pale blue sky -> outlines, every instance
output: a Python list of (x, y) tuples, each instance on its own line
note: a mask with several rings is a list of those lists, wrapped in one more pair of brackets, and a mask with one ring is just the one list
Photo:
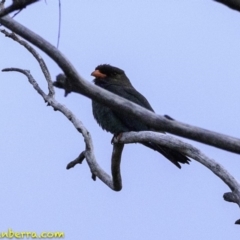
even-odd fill
[[(11, 228), (16, 231), (64, 231), (67, 239), (76, 239), (153, 240), (157, 239), (178, 240), (192, 239), (197, 240), (229, 239), (239, 240), (239, 226), (233, 224), (240, 217), (240, 212), (236, 204), (224, 202), (222, 195), (229, 190), (225, 184), (207, 169), (195, 161), (179, 170), (161, 155), (138, 144), (127, 145), (123, 151), (122, 166), (123, 191), (114, 193), (99, 180), (93, 182), (86, 162), (68, 171), (65, 168), (68, 162), (74, 159), (84, 148), (83, 139), (64, 116), (48, 107), (28, 82), (24, 76), (16, 73), (0, 73), (1, 85), (0, 91), (2, 116), (0, 122), (0, 155), (1, 177), (0, 232)], [(180, 1), (138, 1), (134, 0), (108, 1), (69, 1), (62, 1), (62, 21), (60, 49), (74, 65), (85, 79), (92, 81), (90, 74), (98, 64), (109, 63), (125, 70), (132, 83), (149, 101), (156, 112), (160, 114), (167, 114), (183, 122), (237, 137), (240, 136), (239, 82), (240, 70), (240, 14), (210, 0)], [(106, 171), (110, 172), (111, 141), (112, 136), (101, 129), (93, 119), (90, 100), (77, 94), (70, 94), (67, 98), (63, 98), (63, 91), (56, 89), (56, 99), (71, 109), (87, 127), (93, 138), (97, 160)], [(44, 37), (53, 44), (57, 44), (58, 18), (58, 1), (42, 1), (29, 7), (15, 18), (20, 22)], [(46, 84), (38, 65), (31, 55), (16, 43), (0, 34), (0, 69), (7, 67), (17, 67), (29, 69), (41, 86), (46, 89)], [(192, 144), (223, 165), (239, 180), (240, 156), (192, 141)], [(42, 52), (53, 78), (60, 72), (59, 68)]]

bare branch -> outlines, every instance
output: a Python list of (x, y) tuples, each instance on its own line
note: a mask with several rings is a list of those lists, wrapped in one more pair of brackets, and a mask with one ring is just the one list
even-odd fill
[(36, 91), (44, 98), (45, 102), (48, 102), (49, 98), (39, 86), (37, 82), (35, 80), (30, 73), (30, 71), (17, 68), (6, 68), (1, 70), (3, 71), (1, 72), (7, 72), (14, 71), (19, 72), (23, 74), (27, 77), (29, 81), (33, 86)]
[(111, 167), (113, 179), (113, 186), (114, 190), (119, 191), (122, 189), (122, 183), (120, 170), (121, 156), (123, 150), (124, 144), (120, 143), (114, 143), (113, 145), (113, 149), (111, 163)]
[(221, 3), (223, 4), (234, 10), (240, 11), (240, 0), (215, 0), (213, 1)]
[(96, 86), (91, 83), (84, 80), (78, 73), (69, 61), (65, 58), (61, 52), (41, 37), (7, 16), (0, 19), (0, 23), (14, 32), (18, 34), (33, 44), (38, 47), (53, 59), (70, 79), (74, 90), (83, 95), (102, 103), (111, 108), (127, 112), (129, 114), (139, 118), (143, 122), (157, 130), (161, 130), (210, 145), (229, 151), (237, 153), (240, 153), (240, 139), (221, 134), (179, 122), (170, 120), (145, 109), (136, 104)]
[[(0, 10), (2, 10), (4, 9), (4, 5), (6, 1), (7, 0), (1, 0), (0, 3)], [(1, 14), (1, 11), (0, 12)]]
[[(206, 156), (196, 148), (173, 137), (154, 132), (142, 132), (136, 133), (132, 132), (128, 133), (123, 133), (120, 139), (114, 139), (112, 158), (112, 178), (103, 170), (100, 167), (96, 161), (93, 150), (93, 144), (90, 134), (80, 121), (75, 116), (75, 115), (64, 106), (58, 103), (54, 98), (54, 91), (52, 88), (51, 78), (48, 70), (44, 62), (37, 52), (24, 41), (20, 40), (15, 34), (10, 34), (2, 29), (2, 32), (7, 36), (18, 42), (28, 49), (38, 61), (45, 76), (48, 82), (49, 88), (49, 94), (47, 95), (43, 92), (37, 83), (31, 75), (29, 71), (16, 68), (10, 68), (2, 70), (4, 71), (16, 71), (25, 74), (30, 82), (38, 93), (43, 97), (45, 101), (55, 109), (63, 113), (73, 124), (78, 131), (83, 135), (86, 146), (86, 149), (75, 160), (68, 164), (67, 169), (74, 167), (76, 164), (81, 163), (85, 158), (89, 166), (92, 173), (92, 177), (95, 181), (96, 177), (100, 179), (113, 190), (120, 191), (122, 187), (120, 168), (121, 156), (124, 145), (124, 143), (141, 142), (147, 142), (149, 141), (157, 143), (166, 147), (169, 147), (181, 152), (191, 158), (196, 160), (208, 168), (228, 185), (232, 192), (223, 194), (226, 201), (237, 203), (240, 207), (240, 185), (222, 166)], [(65, 69), (65, 74), (68, 74), (68, 78), (61, 76), (63, 80), (67, 80), (73, 76), (73, 80), (67, 86), (67, 90), (74, 91), (95, 99), (93, 94), (101, 93), (100, 89), (95, 89), (81, 78), (77, 73), (74, 68), (70, 65), (70, 70), (74, 71), (69, 73), (69, 69)], [(59, 52), (56, 53), (60, 55), (60, 60), (59, 65), (63, 67), (63, 71), (65, 66), (66, 65), (70, 64)], [(119, 98), (119, 102), (123, 102), (128, 108), (132, 103)], [(132, 104), (135, 110), (145, 114), (143, 110), (134, 104)], [(167, 119), (168, 123), (178, 123), (170, 117), (166, 116), (165, 120)], [(66, 89), (63, 81), (58, 87), (62, 87)], [(112, 94), (110, 94), (109, 98), (116, 97)], [(108, 101), (106, 100), (99, 99), (100, 102)], [(116, 106), (120, 108), (117, 101), (116, 102)], [(154, 115), (155, 118), (160, 116)], [(237, 138), (233, 140), (239, 141)], [(199, 129), (203, 131), (208, 131), (206, 130)], [(239, 142), (237, 142), (238, 146), (239, 148)]]
[(85, 151), (81, 152), (79, 156), (74, 160), (69, 163), (68, 164), (66, 168), (68, 170), (74, 167), (78, 164), (82, 164), (82, 163), (85, 158)]
[(74, 167), (78, 163), (82, 163), (85, 157), (92, 173), (92, 177), (95, 181), (97, 176), (112, 189), (118, 191), (122, 188), (121, 182), (120, 167), (121, 155), (123, 148), (123, 144), (114, 144), (112, 159), (112, 163), (113, 165), (112, 169), (113, 177), (113, 182), (110, 176), (105, 173), (98, 165), (95, 159), (93, 151), (93, 145), (92, 140), (90, 134), (81, 122), (77, 119), (73, 113), (64, 106), (58, 103), (54, 98), (54, 91), (52, 83), (50, 74), (44, 61), (34, 48), (33, 48), (26, 42), (20, 39), (13, 33), (9, 33), (4, 30), (0, 30), (3, 33), (26, 48), (38, 61), (49, 87), (49, 93), (47, 96), (32, 76), (28, 70), (24, 70), (17, 68), (8, 68), (1, 70), (4, 72), (14, 71), (19, 72), (25, 75), (33, 86), (36, 91), (40, 94), (48, 105), (53, 107), (57, 112), (57, 110), (63, 113), (73, 124), (78, 131), (83, 135), (86, 146), (86, 150), (81, 153), (75, 160), (71, 162), (67, 165), (67, 169)]
[(232, 191), (232, 193), (224, 193), (224, 200), (237, 203), (240, 207), (240, 185), (222, 166), (206, 156), (202, 153), (198, 149), (187, 143), (182, 142), (182, 141), (171, 136), (154, 132), (135, 132), (123, 133), (119, 139), (113, 139), (114, 143), (113, 147), (112, 162), (112, 169), (113, 181), (110, 176), (102, 170), (96, 161), (93, 151), (93, 146), (90, 134), (79, 120), (75, 116), (73, 113), (64, 106), (60, 104), (52, 97), (50, 97), (43, 92), (32, 76), (29, 71), (16, 68), (10, 68), (6, 69), (3, 69), (4, 72), (11, 71), (16, 71), (22, 73), (27, 76), (28, 79), (35, 89), (44, 99), (47, 102), (56, 110), (58, 110), (64, 114), (73, 124), (78, 131), (82, 133), (86, 146), (86, 150), (79, 155), (80, 156), (68, 165), (68, 169), (83, 161), (85, 157), (94, 177), (96, 176), (112, 189), (118, 191), (122, 189), (120, 169), (121, 154), (123, 149), (124, 143), (146, 142), (150, 141), (168, 147), (172, 148), (186, 155), (191, 158), (196, 160), (208, 168), (223, 181), (227, 184)]
[(116, 143), (124, 143), (147, 142), (153, 142), (159, 144), (163, 146), (172, 148), (197, 161), (202, 164), (210, 170), (216, 175), (231, 189), (232, 193), (223, 194), (225, 200), (237, 203), (240, 207), (240, 185), (230, 173), (226, 170), (220, 164), (209, 158), (205, 155), (198, 149), (190, 144), (183, 142), (175, 137), (164, 134), (154, 132), (144, 131), (141, 132), (131, 132), (123, 133), (119, 140), (115, 138), (112, 140)]
[[(224, 145), (229, 143), (234, 145), (235, 152), (239, 152), (240, 144), (239, 139), (236, 139), (201, 129), (192, 127), (188, 125), (179, 123), (168, 117), (167, 119), (150, 112), (143, 108), (142, 108), (135, 104), (108, 92), (85, 81), (81, 78), (73, 67), (58, 50), (40, 37), (26, 29), (7, 17), (4, 17), (4, 24), (12, 30), (16, 30), (47, 53), (59, 64), (71, 78), (71, 83), (70, 87), (75, 91), (99, 101), (111, 107), (116, 107), (125, 110), (130, 113), (137, 116), (153, 127), (159, 127), (156, 129), (161, 129), (168, 130), (154, 124), (163, 124), (164, 127), (169, 128), (169, 126), (176, 129), (178, 126), (181, 131), (191, 132), (193, 130), (199, 136), (203, 135), (206, 140), (210, 135), (216, 146), (219, 146), (219, 142)], [(91, 139), (87, 139), (89, 134), (84, 126), (78, 127), (81, 122), (79, 123), (75, 116), (67, 109), (48, 96), (43, 95), (44, 99), (52, 106), (60, 111), (65, 115), (84, 136), (86, 144), (86, 151), (84, 153), (85, 159), (91, 159), (88, 163), (93, 174), (97, 176), (109, 186), (113, 189), (111, 180), (109, 176), (103, 172), (96, 162), (92, 151), (87, 151), (93, 149), (92, 143)], [(235, 187), (231, 185), (232, 179), (227, 178), (228, 174), (223, 175), (224, 171), (219, 171), (219, 167), (216, 163), (209, 161), (205, 161), (206, 157), (200, 157), (198, 155), (194, 158), (209, 168), (223, 180), (230, 187), (232, 191), (235, 191)], [(31, 80), (33, 85), (38, 92), (41, 93), (37, 84)], [(186, 152), (187, 155), (194, 159), (192, 152)], [(167, 146), (169, 147), (169, 141), (166, 142)], [(179, 151), (183, 152), (182, 146)], [(113, 168), (113, 172), (115, 172), (114, 167)], [(16, 70), (15, 68), (10, 70)], [(180, 147), (182, 145), (178, 143)], [(195, 151), (200, 152), (195, 149)]]
[(5, 16), (9, 14), (14, 11), (23, 9), (24, 8), (31, 4), (32, 4), (39, 1), (40, 0), (13, 0), (11, 5), (9, 7), (5, 8), (0, 11), (0, 18)]
[(113, 190), (117, 191), (121, 190), (121, 182), (120, 167), (121, 155), (123, 148), (123, 144), (114, 144), (112, 159), (112, 163), (115, 164), (113, 168), (113, 174), (113, 179), (100, 167), (96, 161), (93, 150), (93, 145), (90, 133), (89, 133), (80, 120), (78, 120), (72, 112), (63, 105), (59, 103), (52, 97), (44, 93), (28, 70), (24, 70), (17, 68), (6, 68), (1, 71), (6, 72), (14, 71), (19, 72), (23, 74), (27, 77), (29, 82), (33, 85), (34, 89), (39, 93), (48, 104), (54, 108), (54, 110), (59, 111), (69, 119), (77, 130), (83, 135), (86, 146), (86, 149), (79, 156), (79, 157), (72, 162), (68, 164), (68, 169), (81, 162), (85, 157), (92, 173), (94, 179), (95, 181), (95, 176), (97, 177)]
[[(112, 179), (111, 181), (109, 175), (106, 179), (106, 173), (103, 173), (101, 169), (98, 168), (94, 162), (92, 163), (96, 166), (91, 168), (92, 165), (90, 163), (89, 166), (91, 170), (93, 180), (96, 180), (96, 176), (97, 176), (112, 189), (116, 191), (120, 191), (122, 188), (121, 174), (120, 171), (121, 155), (123, 150), (124, 144), (118, 143), (114, 143), (113, 146), (112, 158), (111, 160), (112, 166), (111, 164), (112, 172)], [(86, 151), (83, 151), (76, 159), (72, 161), (67, 165), (67, 169), (73, 168), (74, 166), (78, 164), (82, 164), (83, 160), (84, 160), (86, 155)]]
[[(12, 71), (16, 71), (25, 75), (36, 90), (50, 106), (64, 114), (72, 123), (77, 130), (83, 135), (85, 143), (85, 150), (74, 160), (67, 165), (67, 170), (73, 167), (77, 164), (81, 164), (85, 158), (91, 170), (93, 181), (97, 177), (113, 190), (118, 191), (122, 190), (122, 183), (120, 170), (121, 156), (123, 149), (125, 143), (142, 142), (151, 142), (159, 144), (166, 147), (174, 149), (199, 162), (209, 169), (223, 181), (230, 188), (232, 192), (225, 193), (223, 196), (225, 201), (237, 203), (240, 208), (240, 184), (219, 164), (206, 156), (199, 150), (191, 145), (173, 137), (154, 132), (135, 132), (123, 133), (120, 138), (114, 140), (112, 157), (111, 161), (112, 165), (112, 179), (98, 164), (95, 158), (92, 140), (89, 132), (70, 110), (56, 101), (54, 98), (54, 89), (50, 74), (45, 63), (39, 54), (26, 42), (20, 39), (13, 33), (9, 33), (5, 30), (1, 30), (2, 33), (16, 41), (28, 49), (38, 61), (46, 79), (47, 79), (49, 92), (48, 95), (44, 93), (28, 70), (24, 70), (16, 68), (7, 68), (2, 70), (5, 72)], [(9, 17), (5, 17), (0, 20), (2, 24), (37, 46), (52, 58), (61, 67), (65, 74), (59, 75), (55, 86), (65, 89), (65, 95), (71, 92), (76, 92), (95, 100), (117, 110), (122, 110), (132, 115), (137, 117), (148, 125), (153, 127), (157, 130), (163, 130), (181, 136), (185, 137), (223, 149), (240, 154), (240, 139), (235, 138), (188, 125), (176, 121), (167, 115), (163, 117), (155, 114), (131, 102), (91, 84), (83, 79), (77, 72), (68, 60), (54, 47), (42, 38), (11, 19)], [(213, 0), (222, 3), (236, 10), (240, 11), (240, 6), (239, 1)], [(23, 9), (23, 3), (30, 4), (39, 0), (15, 0), (12, 5), (21, 3)], [(17, 10), (10, 6), (7, 11), (0, 11), (0, 17), (12, 11)], [(239, 219), (236, 224), (240, 223)]]
[(44, 61), (41, 56), (37, 53), (35, 49), (32, 47), (25, 41), (19, 38), (16, 34), (7, 32), (7, 31), (3, 29), (2, 31), (0, 28), (0, 32), (2, 32), (7, 37), (8, 37), (17, 42), (26, 48), (34, 57), (38, 62), (43, 73), (48, 84), (49, 93), (47, 94), (50, 96), (54, 96), (55, 94), (54, 88), (53, 85), (51, 78), (51, 76), (47, 67)]

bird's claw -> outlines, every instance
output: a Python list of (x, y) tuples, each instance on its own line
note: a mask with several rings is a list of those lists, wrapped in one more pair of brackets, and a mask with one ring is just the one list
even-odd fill
[(123, 133), (118, 133), (120, 134), (115, 134), (112, 139), (111, 141), (111, 145), (112, 144), (119, 141), (121, 138)]

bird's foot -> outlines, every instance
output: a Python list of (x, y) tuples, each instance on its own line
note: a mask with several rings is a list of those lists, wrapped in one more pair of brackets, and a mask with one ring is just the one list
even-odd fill
[(123, 133), (118, 133), (120, 134), (115, 134), (112, 139), (111, 141), (111, 145), (112, 144), (117, 141), (118, 142), (121, 138)]

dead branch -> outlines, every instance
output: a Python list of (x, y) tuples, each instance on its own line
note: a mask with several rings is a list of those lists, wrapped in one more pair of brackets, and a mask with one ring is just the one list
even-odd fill
[(214, 132), (204, 129), (168, 119), (147, 110), (134, 103), (96, 86), (91, 83), (84, 80), (68, 60), (64, 56), (60, 51), (41, 37), (7, 16), (0, 19), (0, 23), (14, 32), (18, 34), (33, 44), (38, 47), (53, 59), (65, 73), (71, 83), (72, 89), (70, 89), (101, 103), (107, 106), (127, 113), (138, 118), (149, 126), (153, 127), (154, 129), (168, 132), (180, 136), (204, 143), (221, 149), (240, 154), (240, 139)]
[[(40, 0), (13, 0), (11, 5), (5, 8), (0, 11), (0, 18), (5, 16), (13, 12), (14, 11), (18, 10), (22, 10), (22, 9), (27, 7), (29, 5), (39, 1)], [(6, 0), (2, 1), (4, 3), (5, 1)], [(0, 4), (1, 6), (1, 2)]]
[(78, 158), (68, 164), (67, 169), (74, 167), (77, 163), (81, 163), (85, 158), (89, 166), (92, 173), (92, 177), (95, 181), (97, 176), (101, 180), (113, 190), (118, 191), (122, 189), (120, 169), (121, 155), (123, 148), (123, 144), (119, 143), (113, 144), (112, 165), (112, 178), (105, 172), (100, 167), (97, 163), (95, 157), (93, 147), (92, 139), (90, 134), (84, 126), (81, 121), (77, 119), (75, 115), (68, 109), (63, 105), (57, 102), (54, 98), (54, 92), (53, 85), (49, 71), (44, 61), (38, 53), (26, 42), (22, 40), (13, 33), (9, 33), (4, 30), (0, 30), (3, 34), (17, 42), (26, 48), (34, 57), (38, 62), (44, 75), (48, 85), (49, 93), (47, 94), (43, 91), (28, 70), (25, 70), (17, 68), (6, 68), (1, 71), (6, 72), (14, 71), (19, 72), (23, 74), (27, 77), (29, 82), (39, 94), (43, 97), (44, 101), (48, 103), (48, 106), (52, 106), (55, 111), (59, 111), (65, 115), (72, 123), (77, 130), (77, 131), (81, 133), (84, 139), (85, 143), (85, 150), (80, 154)]
[(212, 159), (203, 154), (200, 150), (188, 143), (186, 143), (172, 136), (164, 134), (153, 132), (145, 131), (140, 132), (131, 132), (123, 133), (120, 139), (113, 138), (115, 143), (124, 143), (149, 142), (153, 142), (159, 144), (163, 146), (172, 148), (197, 161), (206, 167), (216, 175), (230, 188), (232, 192), (223, 194), (226, 201), (237, 203), (240, 208), (240, 185), (232, 175), (222, 166), (218, 163)]
[[(120, 169), (121, 155), (125, 143), (142, 142), (147, 142), (149, 141), (157, 143), (164, 146), (170, 147), (178, 151), (199, 162), (208, 168), (226, 183), (233, 192), (224, 194), (224, 200), (234, 202), (240, 206), (240, 187), (237, 181), (220, 165), (213, 160), (207, 157), (196, 148), (189, 144), (183, 142), (171, 136), (166, 136), (168, 135), (152, 132), (137, 132), (123, 133), (119, 140), (114, 139), (112, 158), (112, 172), (113, 180), (100, 168), (95, 159), (92, 140), (90, 134), (81, 122), (77, 119), (73, 113), (64, 106), (58, 103), (54, 98), (53, 84), (51, 80), (50, 74), (44, 61), (38, 53), (26, 42), (22, 40), (12, 33), (11, 34), (4, 30), (1, 30), (5, 35), (25, 47), (34, 57), (38, 62), (43, 72), (49, 87), (49, 95), (45, 94), (43, 90), (39, 86), (32, 76), (29, 71), (16, 68), (3, 69), (4, 72), (11, 71), (16, 71), (24, 74), (37, 92), (41, 95), (46, 102), (56, 110), (62, 112), (73, 124), (78, 131), (83, 135), (86, 146), (86, 149), (74, 160), (67, 165), (67, 170), (82, 162), (86, 158), (88, 164), (91, 170), (94, 181), (97, 176), (100, 179), (112, 189), (118, 191), (122, 189)], [(58, 83), (64, 84), (65, 79), (63, 74), (59, 79)], [(174, 120), (166, 116), (170, 121)]]
[[(151, 141), (174, 149), (185, 154), (189, 157), (196, 160), (208, 168), (228, 185), (232, 192), (223, 194), (226, 201), (237, 203), (240, 207), (240, 184), (219, 164), (202, 153), (196, 148), (173, 137), (153, 132), (123, 133), (120, 139), (114, 140), (112, 158), (112, 178), (99, 166), (95, 159), (92, 140), (90, 134), (82, 124), (69, 109), (57, 102), (54, 98), (54, 93), (53, 84), (48, 70), (43, 60), (33, 48), (26, 42), (20, 39), (15, 35), (2, 30), (4, 34), (23, 45), (38, 61), (48, 83), (49, 93), (47, 94), (41, 89), (29, 71), (16, 68), (9, 68), (3, 69), (4, 72), (15, 71), (24, 74), (37, 92), (41, 95), (46, 102), (56, 110), (62, 112), (72, 123), (77, 130), (83, 135), (85, 143), (85, 150), (73, 161), (68, 164), (67, 169), (71, 168), (86, 159), (91, 171), (93, 180), (97, 177), (113, 190), (117, 191), (121, 190), (122, 186), (120, 168), (121, 156), (124, 144), (126, 143)], [(209, 131), (178, 122), (169, 117), (165, 117), (159, 116), (133, 103), (106, 91), (85, 81), (80, 76), (68, 60), (54, 47), (39, 36), (24, 27), (8, 17), (3, 17), (0, 21), (0, 23), (22, 36), (29, 41), (37, 46), (55, 60), (63, 70), (67, 77), (61, 74), (55, 86), (65, 89), (66, 93), (75, 92), (79, 93), (113, 108), (119, 109), (137, 117), (149, 125), (159, 130), (163, 130), (192, 139), (233, 152), (240, 153), (240, 140), (238, 139)]]
[[(95, 181), (95, 176), (97, 177), (113, 190), (118, 191), (121, 189), (121, 182), (120, 169), (118, 170), (116, 165), (114, 173), (116, 172), (116, 176), (113, 176), (114, 182), (111, 178), (98, 164), (95, 159), (95, 156), (93, 150), (93, 145), (90, 133), (89, 133), (80, 120), (78, 120), (72, 112), (63, 105), (57, 102), (53, 97), (46, 94), (44, 92), (39, 86), (33, 77), (28, 70), (18, 69), (20, 68), (6, 68), (1, 71), (6, 72), (15, 71), (24, 74), (37, 92), (43, 97), (44, 101), (48, 103), (49, 106), (52, 106), (55, 111), (59, 111), (65, 115), (72, 123), (77, 130), (83, 135), (86, 146), (86, 149), (80, 154), (83, 161), (85, 157), (92, 173), (93, 178)], [(114, 148), (113, 152), (117, 152), (112, 157), (112, 162), (118, 161), (120, 164), (120, 159), (115, 158), (121, 158), (122, 144), (113, 144)]]
[(8, 37), (17, 42), (26, 48), (35, 58), (39, 64), (42, 71), (48, 84), (49, 93), (47, 94), (50, 96), (54, 96), (55, 94), (54, 88), (52, 83), (51, 76), (47, 67), (43, 59), (42, 58), (33, 47), (30, 46), (27, 42), (20, 39), (16, 34), (7, 32), (7, 31), (3, 29), (2, 31), (0, 28), (0, 32), (2, 32), (7, 37)]

